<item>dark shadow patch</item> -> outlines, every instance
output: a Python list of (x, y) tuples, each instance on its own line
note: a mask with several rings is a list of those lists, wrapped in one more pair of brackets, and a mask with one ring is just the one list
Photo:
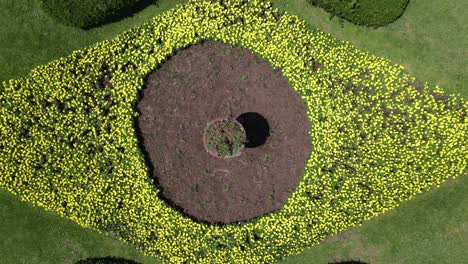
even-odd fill
[(236, 120), (242, 124), (246, 133), (247, 137), (247, 142), (245, 146), (247, 148), (254, 148), (263, 145), (266, 141), (270, 134), (270, 128), (267, 120), (261, 114), (254, 112), (246, 112), (237, 117)]

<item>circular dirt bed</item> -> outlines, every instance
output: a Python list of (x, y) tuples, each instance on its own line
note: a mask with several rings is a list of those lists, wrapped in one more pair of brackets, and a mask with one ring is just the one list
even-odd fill
[[(306, 114), (307, 109), (299, 94), (292, 89), (280, 70), (273, 70), (269, 64), (249, 50), (219, 42), (205, 41), (180, 51), (147, 77), (146, 87), (142, 91), (138, 109), (137, 130), (148, 162), (152, 168), (152, 172), (162, 190), (162, 197), (194, 220), (213, 223), (229, 223), (252, 219), (280, 209), (286, 202), (290, 194), (296, 187), (302, 175), (311, 150), (310, 134), (310, 122)], [(204, 130), (209, 122), (218, 118), (228, 118), (238, 120), (245, 129), (247, 140), (239, 156), (227, 159), (217, 158), (209, 154), (206, 150), (203, 139)]]

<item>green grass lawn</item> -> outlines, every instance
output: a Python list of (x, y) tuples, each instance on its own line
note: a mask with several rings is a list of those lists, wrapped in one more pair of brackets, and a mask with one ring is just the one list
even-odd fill
[(343, 22), (342, 26), (337, 18), (329, 19), (330, 14), (322, 9), (313, 7), (304, 0), (273, 0), (274, 4), (279, 8), (302, 18), (313, 28), (317, 28), (332, 35), (340, 40), (349, 41), (358, 48), (388, 59), (397, 64), (402, 65), (414, 76), (419, 79), (441, 87), (448, 93), (459, 93), (468, 99), (468, 66), (466, 62), (468, 55), (468, 37), (465, 33), (468, 29), (468, 19), (464, 10), (468, 10), (468, 1), (458, 0), (453, 1), (445, 0), (411, 0), (404, 14), (397, 20), (387, 26), (376, 29), (371, 29), (354, 25), (348, 22)]
[(158, 5), (151, 5), (134, 16), (122, 20), (116, 23), (109, 24), (101, 27), (89, 30), (85, 30), (61, 25), (40, 9), (36, 0), (0, 0), (0, 66), (0, 81), (16, 78), (28, 74), (31, 69), (38, 65), (44, 64), (54, 59), (68, 55), (71, 51), (83, 48), (105, 39), (110, 39), (122, 32), (176, 6), (176, 4), (187, 2), (184, 0), (161, 0), (155, 1)]
[[(280, 263), (282, 264), (327, 263), (335, 259), (359, 259), (374, 264), (382, 263), (395, 264), (460, 263), (468, 246), (468, 206), (468, 177), (461, 177), (445, 183), (437, 190), (422, 194), (410, 201), (405, 202), (399, 207), (364, 223), (361, 227), (355, 227), (346, 232), (329, 239), (319, 245), (306, 250), (299, 255), (290, 257)], [(136, 261), (143, 264), (160, 263), (157, 259), (145, 256), (123, 242), (99, 234), (95, 231), (82, 228), (70, 220), (63, 219), (54, 213), (35, 207), (4, 191), (0, 191), (1, 235), (0, 246), (3, 263), (27, 263), (35, 264), (72, 263), (80, 258), (93, 257), (116, 256)]]
[(7, 192), (2, 190), (0, 193), (0, 211), (1, 215), (0, 236), (1, 236), (0, 245), (1, 263), (10, 264), (23, 263), (31, 264), (74, 263), (82, 258), (95, 257), (116, 256), (137, 261), (141, 263), (160, 263), (151, 257), (145, 257), (138, 251), (129, 246), (125, 243), (109, 237), (101, 235), (95, 231), (88, 229), (84, 229), (72, 221), (61, 217), (56, 214), (31, 205), (25, 202)]
[[(439, 189), (418, 196), (411, 201), (405, 202), (399, 207), (350, 230), (343, 235), (338, 235), (296, 256), (291, 257), (280, 263), (327, 263), (335, 258), (358, 259), (371, 263), (461, 263), (468, 244), (468, 177), (464, 176), (443, 184)], [(468, 2), (460, 0), (454, 1), (444, 0), (434, 1), (412, 0), (403, 16), (391, 25), (375, 30), (360, 27), (344, 22), (342, 28), (336, 19), (328, 20), (329, 14), (319, 8), (310, 6), (305, 0), (274, 0), (275, 4), (282, 9), (299, 16), (311, 25), (331, 34), (339, 39), (349, 41), (359, 48), (389, 59), (395, 63), (404, 65), (410, 73), (421, 80), (441, 86), (449, 93), (459, 93), (468, 98), (467, 40), (463, 32), (467, 32), (468, 18), (464, 15)], [(127, 244), (99, 234), (95, 231), (81, 228), (73, 222), (20, 201), (19, 198), (0, 190), (0, 263), (72, 263), (80, 258), (91, 257), (118, 256), (144, 263), (159, 263), (156, 258), (146, 257)], [(61, 26), (38, 9), (36, 1), (18, 0), (0, 0), (0, 80), (6, 80), (26, 75), (33, 67), (68, 54), (73, 50), (85, 47), (103, 39), (107, 39), (168, 9), (186, 0), (159, 0), (159, 6), (152, 5), (133, 17), (105, 26), (87, 31)]]

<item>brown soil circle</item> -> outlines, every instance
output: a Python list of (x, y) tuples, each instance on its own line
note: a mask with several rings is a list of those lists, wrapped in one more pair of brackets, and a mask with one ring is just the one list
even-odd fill
[[(206, 40), (179, 51), (148, 75), (137, 105), (138, 116), (135, 125), (141, 148), (150, 169), (150, 173), (161, 190), (161, 198), (187, 216), (197, 221), (221, 224), (245, 221), (279, 210), (284, 205), (301, 178), (312, 148), (309, 133), (311, 125), (307, 115), (307, 108), (299, 94), (292, 89), (280, 70), (274, 70), (268, 63), (249, 50), (220, 42)], [(235, 119), (242, 122), (251, 141), (263, 133), (267, 137), (259, 144), (247, 144), (240, 156), (229, 159), (221, 159), (211, 156), (205, 149), (203, 142), (203, 132), (208, 122), (223, 116)], [(262, 126), (255, 118), (246, 120), (250, 117), (261, 117), (268, 122)]]

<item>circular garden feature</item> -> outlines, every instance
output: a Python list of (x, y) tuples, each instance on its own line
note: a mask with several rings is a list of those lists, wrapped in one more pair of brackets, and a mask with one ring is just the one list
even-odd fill
[(209, 40), (179, 51), (148, 76), (138, 104), (137, 131), (153, 176), (161, 189), (161, 197), (185, 214), (198, 221), (213, 223), (229, 223), (249, 220), (281, 209), (300, 180), (311, 151), (310, 122), (307, 116), (307, 108), (299, 94), (292, 89), (280, 70), (274, 70), (269, 63), (247, 49)]

